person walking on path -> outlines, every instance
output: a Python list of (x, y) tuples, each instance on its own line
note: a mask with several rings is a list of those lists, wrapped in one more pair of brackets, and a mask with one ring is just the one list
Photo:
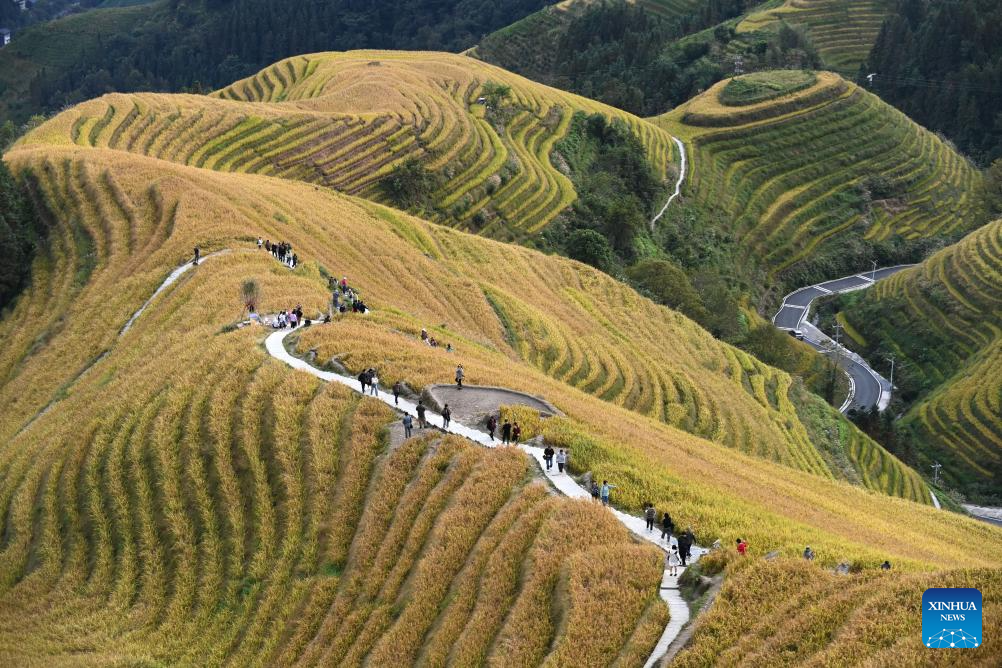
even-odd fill
[[(293, 330), (297, 327), (298, 321), (298, 316), (294, 310), (290, 312), (289, 317), (290, 326)], [(364, 389), (363, 392), (364, 394)]]
[(694, 536), (690, 528), (688, 528), (680, 535), (677, 540), (681, 560), (681, 564), (684, 568), (687, 564), (687, 560), (691, 555), (691, 547), (694, 543)]
[(590, 489), (591, 495), (594, 502), (599, 502), (600, 494), (600, 488), (596, 481), (592, 481)]
[(464, 370), (461, 364), (457, 368), (455, 374), (456, 385), (459, 390), (463, 389)]
[(511, 434), (511, 441), (512, 445), (518, 445), (521, 435), (521, 428), (517, 422), (512, 425)]
[(340, 286), (342, 294), (347, 294), (348, 290), (348, 281), (346, 276), (343, 276), (340, 282)]
[(607, 480), (604, 480), (600, 489), (600, 493), (601, 499), (603, 506), (608, 506), (610, 501), (610, 496), (611, 490), (616, 488), (616, 486), (609, 484)]
[(424, 429), (427, 425), (425, 417), (426, 415), (426, 408), (420, 399), (416, 409), (418, 420), (418, 424), (419, 428)]
[(556, 459), (558, 467), (558, 473), (564, 473), (567, 464), (568, 458), (568, 454), (564, 449), (560, 449), (556, 455)]
[(653, 531), (656, 520), (656, 515), (657, 515), (655, 507), (650, 502), (644, 503), (644, 513), (646, 525), (646, 529), (648, 533)]
[(442, 412), (443, 424), (443, 429), (448, 430), (451, 419), (451, 411), (448, 404), (445, 404)]
[(368, 377), (368, 372), (369, 371), (365, 370), (360, 373), (358, 377), (358, 381), (360, 382), (362, 395), (365, 395), (366, 393), (369, 378)]
[(665, 511), (662, 518), (662, 530), (660, 540), (666, 540), (670, 543), (674, 530), (674, 523), (669, 513)]
[(498, 426), (497, 421), (497, 416), (492, 415), (488, 418), (487, 425), (488, 433), (492, 442), (495, 440), (495, 432)]
[(815, 554), (813, 550), (812, 550), (810, 546), (806, 546), (803, 554), (803, 558), (807, 561), (813, 561), (815, 558)]
[(678, 577), (678, 567), (681, 563), (681, 559), (677, 545), (672, 545), (668, 557), (668, 565), (670, 569), (669, 575), (673, 577)]
[(548, 471), (552, 469), (552, 465), (554, 456), (554, 451), (551, 446), (547, 446), (544, 450), (543, 454), (543, 458), (546, 465), (546, 470)]
[(737, 551), (739, 555), (744, 556), (747, 554), (748, 544), (742, 539), (738, 537), (737, 541)]
[(257, 250), (261, 250), (264, 244), (262, 237), (258, 237), (257, 242)]
[(402, 420), (403, 425), (405, 434), (405, 438), (410, 438), (412, 434), (413, 422), (413, 418), (409, 413), (405, 413), (405, 414)]
[(502, 444), (509, 444), (511, 440), (512, 425), (507, 418), (501, 428)]
[(400, 381), (398, 381), (393, 384), (392, 389), (394, 400), (394, 405), (399, 405), (399, 397), (402, 392), (402, 385)]
[(369, 379), (370, 392), (372, 396), (378, 396), (379, 387), (378, 384), (378, 378), (376, 372), (374, 368), (370, 368), (368, 371)]
[(200, 258), (200, 247), (196, 245), (193, 252), (194, 257), (193, 260), (193, 266), (198, 266)]

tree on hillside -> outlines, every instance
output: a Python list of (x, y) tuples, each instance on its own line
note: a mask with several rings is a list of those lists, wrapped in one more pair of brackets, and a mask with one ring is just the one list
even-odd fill
[(260, 287), (257, 281), (253, 279), (248, 279), (243, 281), (241, 288), (241, 296), (244, 306), (249, 313), (256, 313), (260, 298)]
[(573, 231), (568, 237), (565, 244), (567, 255), (571, 258), (590, 265), (602, 271), (610, 272), (616, 264), (615, 255), (607, 239), (597, 231), (589, 229), (579, 229)]

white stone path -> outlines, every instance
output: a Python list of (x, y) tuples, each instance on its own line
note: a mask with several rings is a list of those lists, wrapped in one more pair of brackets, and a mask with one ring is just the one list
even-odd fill
[[(660, 588), (660, 595), (669, 607), (670, 619), (659, 641), (645, 664), (645, 668), (650, 668), (667, 650), (689, 619), (689, 608), (679, 593), (678, 578), (670, 576), (666, 567)], [(282, 328), (267, 336), (265, 343), (266, 350), (273, 357), (296, 369), (304, 371), (326, 381), (340, 383), (360, 393), (361, 387), (357, 379), (318, 369), (307, 362), (290, 354), (285, 348), (284, 339), (295, 330)], [(547, 471), (543, 459), (543, 448), (524, 445), (517, 446), (535, 460), (544, 474), (553, 486), (564, 495), (571, 498), (591, 499), (590, 492), (579, 486), (569, 474), (556, 472), (556, 468)], [(666, 550), (667, 545), (659, 540), (660, 529), (648, 534), (644, 519), (609, 507), (610, 512), (637, 537)], [(486, 433), (459, 423), (453, 420), (445, 431), (464, 437), (490, 449), (499, 444)], [(398, 410), (416, 416), (416, 403), (402, 399), (396, 405), (392, 393), (379, 390), (376, 395), (366, 394)], [(437, 428), (441, 428), (442, 420), (441, 415), (429, 409), (425, 412), (427, 422)], [(691, 551), (693, 563), (707, 550), (693, 544)]]

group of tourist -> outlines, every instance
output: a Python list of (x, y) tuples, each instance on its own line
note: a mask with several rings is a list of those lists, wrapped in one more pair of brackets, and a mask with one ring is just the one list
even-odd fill
[(339, 283), (333, 276), (329, 278), (329, 287), (331, 291), (331, 302), (333, 313), (344, 313), (348, 312), (359, 313), (366, 313), (368, 308), (355, 290), (349, 286), (347, 277), (343, 276)]
[(373, 396), (377, 396), (379, 391), (379, 380), (375, 369), (370, 367), (360, 373), (358, 377), (361, 387), (361, 391), (363, 395), (370, 394)]
[[(432, 336), (430, 336), (425, 328), (422, 328), (420, 336), (422, 342), (431, 347), (439, 347), (441, 343)], [(445, 348), (447, 352), (452, 352), (453, 348), (451, 343), (446, 343)], [(457, 378), (457, 383), (462, 384), (458, 382), (461, 378), (461, 376)]]
[(291, 268), (295, 268), (298, 264), (298, 255), (293, 252), (291, 244), (284, 242), (271, 243), (270, 239), (264, 241), (259, 236), (257, 243), (259, 249), (263, 248), (265, 250), (272, 253), (275, 258), (287, 265)]
[(296, 308), (281, 311), (277, 314), (271, 324), (274, 329), (295, 328), (301, 325), (307, 326), (311, 324), (310, 320), (304, 318), (303, 312), (301, 304), (297, 304)]
[(558, 469), (558, 473), (563, 473), (568, 463), (568, 454), (566, 450), (562, 448), (555, 452), (551, 446), (547, 445), (543, 452), (543, 457), (547, 471), (551, 470), (555, 457)]
[[(516, 445), (520, 442), (522, 431), (518, 423), (505, 419), (500, 429), (500, 433), (502, 445)], [(498, 417), (492, 414), (488, 419), (487, 424), (488, 434), (492, 442), (495, 440), (495, 434), (498, 428)], [(463, 369), (460, 365), (459, 370)], [(462, 379), (458, 377), (457, 381)]]

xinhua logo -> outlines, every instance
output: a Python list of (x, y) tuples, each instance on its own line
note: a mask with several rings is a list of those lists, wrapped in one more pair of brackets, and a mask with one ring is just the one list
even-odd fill
[(972, 588), (930, 588), (925, 591), (922, 598), (923, 632), (923, 643), (930, 648), (976, 648), (982, 643), (982, 595), (979, 590)]

